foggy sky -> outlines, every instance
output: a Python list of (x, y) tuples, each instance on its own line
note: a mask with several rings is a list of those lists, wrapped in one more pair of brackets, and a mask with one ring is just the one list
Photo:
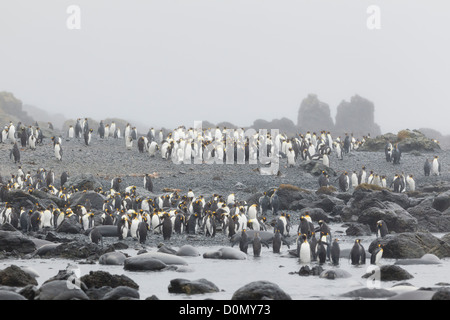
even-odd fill
[[(382, 132), (394, 132), (406, 128), (429, 127), (450, 135), (449, 117), (450, 113), (449, 67), (450, 49), (448, 34), (450, 27), (450, 2), (401, 0), (391, 1), (340, 0), (314, 1), (292, 0), (165, 0), (154, 1), (134, 0), (121, 1), (79, 0), (17, 0), (0, 2), (0, 91), (10, 91), (25, 104), (34, 105), (53, 113), (63, 113), (67, 118), (90, 117), (99, 120), (109, 117), (117, 117), (158, 127), (193, 126), (195, 120), (228, 121), (240, 126), (251, 125), (255, 119), (289, 118), (296, 123), (300, 102), (311, 93), (317, 94), (319, 99), (329, 105), (334, 119), (337, 105), (357, 94), (373, 102), (375, 106), (375, 122), (381, 126)], [(69, 5), (78, 5), (81, 10), (81, 30), (69, 30), (65, 24), (70, 15), (65, 11)], [(366, 11), (369, 5), (380, 6), (381, 30), (368, 30), (366, 23), (369, 15)]]

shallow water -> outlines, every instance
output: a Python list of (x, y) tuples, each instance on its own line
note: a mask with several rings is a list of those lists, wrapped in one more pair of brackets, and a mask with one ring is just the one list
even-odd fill
[[(39, 286), (45, 281), (70, 265), (75, 267), (77, 275), (82, 276), (92, 271), (100, 270), (119, 275), (123, 274), (134, 280), (139, 286), (140, 299), (144, 299), (153, 295), (165, 300), (193, 300), (210, 298), (217, 300), (229, 300), (237, 289), (253, 281), (266, 280), (275, 283), (295, 300), (325, 299), (345, 299), (339, 296), (347, 292), (374, 285), (362, 277), (370, 267), (370, 255), (366, 256), (368, 260), (366, 266), (352, 266), (347, 257), (341, 254), (340, 265), (336, 267), (327, 264), (323, 265), (324, 269), (340, 268), (350, 273), (350, 278), (330, 280), (320, 278), (316, 276), (300, 276), (293, 272), (298, 272), (301, 266), (296, 258), (289, 255), (287, 246), (283, 246), (281, 254), (274, 254), (271, 249), (263, 247), (261, 257), (254, 257), (250, 246), (246, 260), (227, 260), (203, 259), (203, 253), (216, 250), (221, 247), (201, 247), (196, 247), (201, 255), (197, 257), (182, 257), (189, 262), (183, 272), (171, 270), (152, 272), (133, 272), (124, 270), (122, 266), (109, 266), (97, 264), (81, 264), (70, 260), (58, 259), (4, 260), (0, 262), (0, 269), (4, 269), (12, 264), (30, 268), (40, 274), (37, 279)], [(450, 259), (445, 258), (440, 265), (411, 265), (400, 266), (415, 277), (406, 281), (416, 287), (436, 287), (438, 283), (450, 283)], [(197, 280), (203, 278), (214, 283), (221, 291), (216, 293), (196, 295), (172, 294), (168, 292), (169, 281), (176, 278), (182, 278), (192, 280)], [(332, 227), (334, 233), (333, 237), (339, 237), (341, 252), (353, 246), (355, 237), (349, 237), (341, 233), (343, 229), (336, 226)], [(360, 237), (366, 250), (375, 238), (375, 235), (368, 237)], [(388, 289), (400, 282), (376, 282), (380, 288)], [(134, 257), (137, 253), (136, 249), (128, 249), (122, 251)], [(395, 260), (389, 259), (382, 259), (381, 264), (394, 264)]]

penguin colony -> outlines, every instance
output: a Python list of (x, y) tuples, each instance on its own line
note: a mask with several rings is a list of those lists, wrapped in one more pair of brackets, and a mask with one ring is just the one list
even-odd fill
[[(279, 202), (276, 189), (271, 193), (264, 193), (257, 204), (248, 205), (245, 201), (240, 201), (233, 193), (226, 195), (215, 194), (210, 197), (195, 195), (192, 189), (183, 194), (177, 191), (154, 197), (142, 197), (136, 193), (136, 186), (121, 187), (122, 178), (112, 178), (110, 190), (96, 189), (105, 199), (102, 210), (91, 209), (90, 204), (71, 206), (71, 195), (79, 190), (63, 187), (68, 178), (67, 171), (61, 174), (59, 188), (55, 188), (55, 173), (42, 168), (33, 173), (29, 171), (25, 174), (22, 168), (18, 140), (22, 148), (34, 150), (43, 144), (44, 137), (38, 125), (25, 127), (19, 123), (16, 128), (11, 122), (1, 132), (1, 143), (11, 143), (10, 158), (18, 165), (18, 172), (11, 174), (11, 178), (1, 182), (1, 196), (10, 189), (20, 189), (30, 193), (36, 190), (47, 192), (63, 200), (66, 204), (62, 207), (44, 206), (35, 202), (19, 209), (6, 202), (1, 210), (2, 223), (9, 223), (23, 232), (57, 229), (66, 218), (78, 224), (90, 234), (91, 241), (99, 243), (103, 237), (94, 227), (101, 225), (116, 226), (118, 239), (134, 238), (144, 245), (151, 234), (162, 235), (164, 240), (169, 240), (173, 234), (203, 234), (213, 238), (219, 231), (231, 239), (240, 232), (239, 247), (244, 253), (252, 243), (254, 255), (261, 255), (261, 247), (270, 245), (258, 232), (273, 232), (272, 246), (275, 253), (279, 252), (282, 244), (290, 245), (286, 239), (290, 236), (290, 215), (279, 211)], [(244, 128), (233, 130), (234, 137), (227, 141), (226, 128), (196, 130), (182, 126), (165, 135), (161, 129), (158, 133), (152, 127), (145, 136), (139, 136), (136, 128), (128, 124), (124, 130), (125, 150), (137, 149), (139, 153), (148, 153), (150, 157), (158, 157), (178, 163), (191, 163), (198, 155), (203, 155), (202, 161), (226, 161), (226, 155), (233, 154), (235, 160), (249, 161), (258, 159), (263, 141), (268, 155), (274, 152), (273, 139), (278, 138), (281, 143), (279, 152), (276, 156), (287, 161), (287, 167), (294, 167), (301, 161), (313, 160), (322, 162), (325, 167), (332, 167), (334, 159), (344, 160), (345, 156), (361, 147), (370, 136), (358, 140), (346, 134), (343, 140), (339, 137), (334, 139), (329, 132), (299, 134), (295, 137), (287, 137), (285, 133), (273, 138), (270, 133), (263, 135), (255, 132), (252, 137), (246, 137)], [(308, 264), (312, 261), (339, 263), (340, 257), (339, 239), (332, 238), (330, 229), (323, 220), (316, 227), (307, 214), (301, 217), (296, 239), (296, 248), (290, 252), (297, 256), (302, 264)], [(415, 184), (413, 174), (397, 173), (389, 185), (386, 176), (366, 169), (364, 165), (359, 170), (343, 171), (336, 181), (340, 190), (346, 192), (364, 183), (391, 189), (395, 192), (415, 191)], [(69, 126), (65, 139), (80, 139), (88, 148), (94, 136), (87, 119), (78, 119), (75, 126)], [(105, 125), (102, 120), (97, 131), (98, 139), (122, 139), (120, 128), (113, 123)], [(357, 239), (348, 258), (352, 264), (365, 264), (365, 248)], [(398, 145), (393, 146), (389, 143), (385, 147), (386, 162), (400, 164), (401, 154)], [(61, 162), (70, 161), (64, 158), (62, 137), (51, 137), (55, 159)], [(427, 160), (424, 165), (424, 175), (441, 175), (441, 166), (437, 156), (431, 162)], [(328, 187), (332, 185), (327, 172), (323, 171), (317, 187)], [(153, 193), (153, 185), (150, 174), (145, 173), (142, 187)], [(379, 263), (382, 253), (382, 247), (374, 251), (373, 263)], [(385, 223), (380, 222), (380, 236), (386, 235)], [(257, 233), (251, 237), (247, 236), (249, 229)], [(193, 141), (200, 141), (200, 146)]]

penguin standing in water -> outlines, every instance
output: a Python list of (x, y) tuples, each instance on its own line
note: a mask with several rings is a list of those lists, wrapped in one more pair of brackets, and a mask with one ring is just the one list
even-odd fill
[(13, 155), (14, 158), (14, 162), (16, 163), (20, 163), (20, 151), (18, 147), (17, 142), (15, 142), (12, 149), (11, 148), (10, 155), (10, 159), (11, 159)]
[(378, 244), (377, 248), (372, 252), (371, 257), (371, 264), (374, 265), (379, 265), (379, 263), (382, 257), (383, 253), (383, 249), (381, 245), (382, 244)]
[(334, 266), (335, 264), (335, 266), (339, 265), (340, 253), (340, 247), (338, 241), (338, 239), (335, 239), (332, 244), (331, 249), (331, 260)]
[(244, 229), (241, 231), (241, 235), (239, 243), (239, 247), (240, 251), (241, 251), (247, 254), (248, 249), (248, 245), (249, 241), (248, 236), (246, 232), (246, 229)]
[(433, 175), (438, 176), (440, 175), (441, 171), (441, 166), (439, 161), (438, 160), (438, 156), (435, 156), (432, 162), (432, 166), (431, 170)]
[(254, 236), (254, 238), (252, 242), (253, 255), (256, 257), (260, 257), (261, 253), (262, 244), (261, 239), (259, 235), (259, 232), (256, 232)]
[(325, 247), (327, 244), (322, 241), (322, 237), (320, 237), (317, 243), (317, 249), (316, 247), (317, 252), (317, 256), (319, 260), (319, 264), (321, 264), (321, 265), (325, 263), (327, 258), (327, 250)]
[(312, 230), (311, 234), (311, 238), (310, 236), (309, 242), (311, 251), (311, 257), (312, 261), (316, 261), (317, 259), (317, 241), (314, 230), (313, 232)]
[(280, 253), (282, 243), (282, 239), (281, 234), (279, 230), (275, 230), (273, 238), (272, 249), (273, 247), (273, 253)]
[(424, 174), (425, 176), (429, 176), (431, 172), (431, 165), (428, 159), (427, 158), (424, 164)]
[(361, 245), (361, 241), (360, 239), (356, 239), (354, 245), (351, 250), (350, 254), (351, 262), (352, 265), (358, 265), (365, 264), (366, 262), (366, 255), (364, 247)]
[(386, 224), (383, 220), (379, 220), (378, 222), (377, 220), (376, 231), (377, 238), (382, 238), (386, 236), (389, 232)]
[(301, 264), (305, 265), (310, 263), (311, 261), (311, 250), (310, 245), (307, 239), (307, 235), (305, 234), (301, 234), (301, 235), (297, 241), (300, 241), (300, 244), (298, 244), (299, 250), (299, 260)]

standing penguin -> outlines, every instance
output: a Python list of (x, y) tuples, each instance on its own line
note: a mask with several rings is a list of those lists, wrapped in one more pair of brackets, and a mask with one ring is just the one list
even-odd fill
[(91, 142), (91, 138), (93, 130), (92, 128), (90, 129), (85, 131), (84, 133), (84, 137), (85, 145), (89, 146)]
[(119, 220), (117, 225), (119, 241), (125, 239), (128, 235), (129, 225), (127, 215), (123, 215)]
[(291, 148), (289, 148), (287, 154), (287, 161), (288, 167), (294, 167), (295, 163), (295, 153), (293, 149)]
[(360, 239), (356, 239), (354, 245), (351, 250), (350, 254), (351, 262), (352, 265), (358, 265), (365, 264), (366, 262), (366, 255), (364, 247), (361, 245), (361, 241)]
[(240, 242), (239, 243), (239, 247), (240, 251), (241, 251), (247, 254), (248, 249), (248, 245), (249, 241), (248, 236), (246, 232), (246, 229), (243, 229), (241, 232)]
[(162, 225), (162, 229), (163, 239), (166, 240), (170, 240), (172, 233), (173, 228), (171, 219), (168, 213), (165, 213), (163, 217), (163, 220), (161, 224)]
[(273, 215), (277, 215), (277, 213), (279, 209), (279, 198), (278, 200), (277, 190), (275, 189), (271, 197), (270, 198), (270, 203), (272, 210)]
[(427, 158), (424, 164), (424, 174), (425, 176), (429, 176), (431, 172), (431, 165), (428, 159)]
[(328, 187), (329, 185), (329, 181), (328, 174), (324, 171), (322, 171), (322, 173), (319, 178), (318, 180), (319, 186), (320, 187)]
[(60, 185), (62, 188), (67, 181), (69, 176), (67, 172), (65, 171), (61, 173), (60, 180)]
[(61, 146), (59, 142), (55, 142), (54, 146), (54, 150), (55, 156), (58, 161), (62, 161), (62, 159), (63, 151)]
[(387, 162), (391, 162), (392, 160), (393, 147), (391, 142), (388, 142), (385, 146), (385, 154), (386, 160)]
[(326, 242), (325, 244), (322, 240), (322, 238), (320, 238), (317, 243), (317, 249), (316, 247), (317, 252), (317, 256), (319, 259), (319, 264), (323, 265), (326, 261), (327, 255), (327, 249), (325, 248)]
[(99, 229), (94, 227), (89, 234), (90, 239), (93, 243), (97, 244), (101, 243), (102, 247), (103, 245), (103, 237)]
[(146, 220), (144, 219), (143, 221), (139, 222), (137, 230), (137, 238), (140, 244), (145, 244), (148, 234), (149, 226)]
[(441, 166), (439, 161), (438, 160), (438, 156), (435, 156), (432, 162), (432, 170), (431, 170), (433, 175), (439, 176), (441, 171)]
[(114, 191), (119, 192), (120, 192), (120, 184), (122, 181), (122, 179), (120, 178), (115, 178), (111, 180), (111, 187)]
[(20, 163), (20, 152), (18, 147), (17, 142), (15, 142), (12, 149), (11, 148), (10, 155), (10, 160), (14, 155), (14, 162), (16, 163)]
[(258, 257), (261, 255), (261, 251), (262, 245), (261, 239), (259, 235), (259, 232), (256, 232), (254, 236), (254, 238), (252, 242), (253, 255), (256, 257)]
[(311, 250), (310, 245), (307, 239), (307, 235), (305, 234), (301, 234), (301, 241), (299, 251), (299, 260), (301, 264), (305, 265), (310, 263), (311, 261)]
[(335, 264), (335, 266), (339, 265), (340, 253), (340, 247), (338, 241), (338, 239), (335, 239), (332, 244), (331, 249), (331, 260), (334, 266)]
[(143, 181), (144, 187), (145, 189), (151, 192), (153, 192), (153, 185), (150, 175), (146, 173), (144, 177), (144, 183)]
[(411, 174), (407, 176), (406, 181), (407, 184), (410, 192), (414, 192), (415, 190), (415, 182), (412, 174)]
[(340, 190), (344, 192), (347, 192), (349, 189), (350, 183), (347, 171), (346, 171), (341, 174), (342, 175), (338, 178), (339, 186)]
[(376, 231), (377, 238), (382, 238), (386, 236), (389, 232), (386, 224), (383, 220), (379, 220), (378, 222), (377, 220)]
[(383, 253), (383, 249), (381, 245), (382, 244), (378, 244), (377, 248), (372, 252), (371, 257), (371, 264), (374, 265), (378, 265), (382, 257)]
[(273, 247), (273, 253), (280, 253), (280, 251), (282, 243), (282, 239), (281, 234), (279, 230), (275, 230), (273, 238), (272, 249)]

